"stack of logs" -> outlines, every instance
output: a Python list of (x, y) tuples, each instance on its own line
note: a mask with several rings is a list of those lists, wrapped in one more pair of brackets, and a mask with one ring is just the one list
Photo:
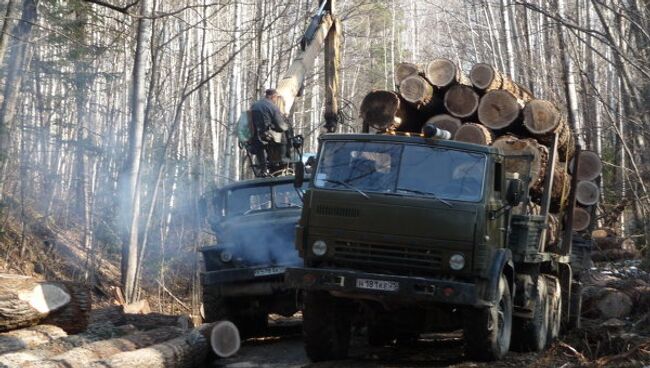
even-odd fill
[(228, 357), (237, 352), (240, 346), (239, 332), (232, 322), (224, 321), (193, 327), (190, 318), (152, 314), (148, 315), (127, 315), (122, 306), (109, 307), (99, 311), (92, 311), (94, 318), (90, 319), (91, 311), (90, 293), (87, 287), (80, 283), (39, 281), (29, 277), (0, 273), (0, 368), (28, 367), (41, 368), (106, 367), (117, 368), (129, 367), (150, 368), (202, 367), (211, 351), (222, 357)]
[[(540, 204), (543, 191), (544, 176), (549, 165), (549, 150), (556, 134), (558, 158), (553, 176), (550, 224), (552, 232), (557, 232), (559, 219), (568, 203), (572, 170), (575, 153), (575, 141), (564, 114), (555, 104), (549, 101), (535, 98), (531, 92), (488, 64), (480, 63), (473, 66), (467, 77), (453, 61), (441, 58), (424, 64), (401, 63), (396, 66), (395, 77), (397, 91), (380, 90), (371, 92), (365, 96), (360, 109), (364, 132), (382, 132), (420, 133), (425, 125), (431, 125), (450, 132), (454, 140), (498, 147), (506, 154), (532, 155), (533, 161), (528, 165), (523, 165), (517, 160), (506, 161), (506, 172), (517, 172), (522, 179), (530, 175), (529, 188), (533, 203)], [(577, 204), (573, 216), (573, 230), (583, 232), (589, 227), (591, 220), (590, 208), (599, 200), (599, 188), (593, 181), (601, 174), (602, 166), (599, 157), (591, 151), (582, 151), (579, 157), (577, 194)], [(558, 238), (549, 235), (550, 242)]]

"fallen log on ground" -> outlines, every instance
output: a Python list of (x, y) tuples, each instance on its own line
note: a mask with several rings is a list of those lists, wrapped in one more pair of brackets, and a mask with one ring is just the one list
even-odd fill
[(168, 315), (156, 313), (140, 314), (133, 314), (125, 313), (123, 306), (111, 306), (104, 308), (91, 311), (90, 319), (93, 324), (109, 322), (117, 326), (124, 325), (131, 325), (140, 330), (149, 330), (157, 328), (161, 326), (175, 326), (184, 329), (189, 329), (195, 327), (188, 315)]
[(229, 321), (221, 321), (214, 323), (214, 327), (211, 328), (209, 334), (209, 341), (213, 352), (219, 357), (226, 358), (235, 354), (239, 349), (241, 345), (241, 340), (239, 332), (235, 324)]
[(51, 357), (47, 360), (43, 360), (26, 363), (23, 367), (28, 368), (84, 368), (91, 362), (96, 360), (105, 359), (119, 353), (140, 349), (164, 342), (178, 337), (182, 334), (182, 330), (174, 327), (161, 327), (156, 329), (144, 332), (139, 332), (123, 337), (94, 342), (87, 345), (72, 349), (62, 354)]
[(12, 352), (30, 348), (47, 343), (67, 335), (65, 331), (59, 327), (50, 325), (39, 325), (37, 326), (29, 327), (0, 334), (0, 355)]
[(28, 277), (6, 274), (0, 274), (0, 332), (34, 325), (41, 323), (59, 326), (69, 333), (77, 333), (85, 330), (88, 324), (88, 312), (90, 308), (90, 295), (86, 287), (78, 283), (45, 281), (41, 282)]
[(133, 351), (118, 353), (102, 360), (87, 363), (83, 368), (129, 368), (133, 367), (142, 368), (190, 368), (203, 365), (208, 353), (208, 342), (205, 336), (199, 330), (192, 330), (189, 334), (171, 339), (151, 346)]
[(116, 327), (109, 323), (90, 326), (88, 331), (80, 334), (60, 337), (32, 348), (5, 354), (0, 354), (0, 367), (7, 368), (18, 368), (22, 367), (28, 362), (36, 361), (46, 359), (66, 352), (66, 351), (98, 341), (123, 336), (127, 334), (135, 332), (135, 328), (124, 326), (120, 327)]
[(584, 316), (595, 318), (602, 318), (606, 319), (613, 318), (623, 318), (629, 316), (632, 310), (633, 302), (629, 296), (622, 292), (614, 288), (608, 287), (588, 286), (583, 288), (582, 303), (582, 311)]
[(604, 262), (626, 260), (633, 259), (637, 259), (641, 258), (641, 253), (636, 249), (606, 249), (604, 250), (593, 250), (591, 253), (591, 257), (592, 261), (597, 262)]

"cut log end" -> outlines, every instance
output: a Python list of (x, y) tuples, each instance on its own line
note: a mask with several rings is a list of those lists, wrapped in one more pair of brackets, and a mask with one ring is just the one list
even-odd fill
[(460, 80), (460, 70), (454, 62), (448, 59), (440, 58), (429, 62), (426, 68), (425, 73), (426, 78), (436, 87), (441, 88), (449, 86)]
[(472, 116), (477, 111), (480, 99), (477, 93), (471, 87), (463, 85), (455, 85), (446, 92), (444, 99), (444, 105), (448, 112), (454, 116), (460, 118), (466, 118)]
[(460, 119), (454, 117), (446, 114), (439, 114), (441, 115), (436, 115), (427, 120), (425, 124), (432, 124), (438, 128), (445, 130), (450, 132), (453, 137), (457, 131), (460, 127), (462, 123)]
[(241, 344), (241, 340), (239, 332), (235, 324), (229, 321), (218, 321), (214, 326), (210, 334), (210, 345), (214, 353), (219, 357), (226, 358), (236, 354), (240, 348)]
[(501, 90), (495, 90), (487, 93), (482, 97), (478, 109), (478, 117), (480, 122), (491, 129), (498, 130), (506, 128), (510, 126), (520, 117), (522, 107), (518, 100), (509, 92)]
[(545, 100), (531, 100), (526, 105), (523, 111), (524, 121), (523, 120), (524, 125), (528, 131), (535, 135), (540, 135), (552, 133), (558, 126), (561, 122), (561, 114), (554, 104)]
[(594, 205), (599, 201), (600, 191), (598, 187), (595, 183), (588, 181), (582, 181), (578, 182), (576, 190), (576, 198), (579, 203), (586, 206)]
[(385, 129), (395, 124), (395, 118), (400, 106), (400, 99), (394, 92), (379, 90), (381, 91), (374, 91), (367, 94), (361, 103), (360, 110), (361, 117), (365, 124), (379, 130)]
[(428, 104), (434, 96), (434, 91), (433, 86), (427, 82), (427, 80), (418, 75), (412, 75), (403, 80), (400, 85), (400, 94), (406, 101), (419, 107)]
[(589, 227), (591, 220), (591, 216), (589, 212), (584, 208), (576, 207), (573, 213), (573, 220), (572, 229), (579, 232), (585, 230)]
[(500, 77), (493, 67), (491, 65), (483, 63), (478, 63), (473, 66), (470, 72), (469, 77), (472, 83), (472, 85), (478, 89), (484, 90), (491, 89), (495, 89), (500, 87), (500, 80), (499, 82)]
[(454, 137), (454, 140), (464, 142), (482, 145), (490, 145), (493, 140), (493, 135), (491, 131), (483, 125), (474, 123), (466, 123), (461, 126), (457, 131)]
[[(596, 152), (590, 151), (585, 150), (580, 152), (578, 170), (577, 174), (578, 180), (592, 181), (597, 178), (601, 174), (602, 170), (602, 162), (600, 158)], [(574, 164), (569, 167), (573, 168)], [(572, 168), (572, 173), (574, 171)]]
[(529, 184), (529, 188), (534, 189), (539, 189), (542, 184), (548, 159), (548, 151), (545, 147), (538, 144), (535, 140), (529, 139), (521, 139), (511, 136), (502, 136), (494, 141), (493, 146), (502, 150), (506, 155), (510, 154), (515, 155), (531, 155), (534, 159), (529, 163), (525, 160), (520, 160), (514, 159), (506, 161), (505, 166), (506, 172), (513, 173), (518, 173), (522, 179), (529, 175), (531, 176)]
[(397, 86), (400, 86), (402, 81), (408, 77), (412, 75), (418, 74), (421, 72), (420, 67), (416, 64), (407, 62), (403, 62), (398, 64), (395, 68), (395, 82)]

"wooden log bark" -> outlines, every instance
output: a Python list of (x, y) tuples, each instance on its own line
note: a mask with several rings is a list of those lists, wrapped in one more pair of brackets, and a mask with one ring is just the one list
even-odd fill
[(59, 327), (50, 325), (38, 325), (8, 332), (0, 334), (0, 355), (31, 348), (43, 344), (47, 343), (67, 335), (65, 331)]
[(608, 287), (592, 286), (588, 286), (583, 289), (582, 301), (583, 305), (582, 309), (584, 315), (588, 317), (605, 319), (616, 318), (623, 318), (630, 315), (633, 305), (632, 299), (624, 293), (614, 288)]
[(432, 84), (438, 88), (445, 88), (459, 83), (464, 84), (469, 84), (469, 81), (462, 71), (459, 66), (449, 59), (441, 58), (433, 60), (427, 64), (424, 72), (427, 80)]
[(562, 161), (568, 161), (573, 155), (575, 150), (575, 146), (571, 131), (565, 117), (557, 108), (554, 104), (546, 100), (533, 99), (527, 102), (523, 111), (523, 124), (527, 131), (542, 143), (548, 146), (552, 144), (554, 134), (558, 136), (558, 152)]
[[(600, 158), (596, 152), (587, 150), (585, 150), (580, 152), (579, 160), (580, 160), (577, 174), (578, 180), (582, 180), (591, 181), (597, 178), (602, 172), (602, 162)], [(572, 164), (569, 166), (573, 175), (573, 169), (574, 165)]]
[(578, 182), (576, 189), (576, 200), (581, 204), (587, 206), (594, 205), (599, 201), (600, 191), (597, 185), (590, 181), (583, 181)]
[[(507, 155), (532, 155), (533, 158), (529, 165), (527, 161), (518, 159), (507, 159), (505, 165), (505, 169), (507, 173), (518, 173), (520, 178), (531, 176), (529, 187), (532, 192), (541, 193), (544, 179), (545, 172), (548, 162), (548, 149), (538, 143), (533, 139), (519, 139), (513, 136), (502, 136), (494, 141), (493, 146), (501, 149)], [(530, 175), (528, 170), (530, 166)]]
[(395, 68), (395, 82), (396, 86), (400, 86), (402, 81), (408, 77), (414, 75), (424, 75), (421, 66), (413, 63), (407, 62), (400, 62)]
[(87, 364), (85, 367), (90, 368), (130, 368), (134, 367), (141, 368), (191, 368), (204, 365), (208, 352), (208, 341), (202, 333), (196, 330), (192, 330), (189, 334), (156, 344), (152, 346), (138, 350), (118, 353), (108, 358)]
[(572, 229), (579, 232), (587, 229), (591, 221), (591, 216), (589, 212), (583, 208), (579, 207), (575, 207), (573, 214), (573, 220)]
[(161, 327), (150, 331), (136, 333), (125, 337), (99, 341), (83, 346), (72, 349), (62, 354), (54, 356), (49, 359), (27, 363), (22, 366), (25, 368), (84, 368), (91, 362), (96, 360), (105, 359), (119, 353), (140, 349), (164, 342), (178, 337), (183, 333), (180, 329), (173, 327)]
[(509, 92), (515, 97), (524, 101), (530, 101), (533, 97), (532, 93), (524, 87), (514, 82), (508, 77), (504, 75), (488, 64), (482, 63), (478, 63), (473, 66), (470, 72), (469, 78), (472, 84), (477, 90), (487, 92), (495, 90), (505, 90)]
[(86, 287), (78, 283), (64, 282), (40, 282), (28, 277), (5, 274), (0, 274), (0, 332), (34, 325), (38, 323), (54, 324), (61, 327), (69, 333), (76, 333), (82, 331), (87, 327), (88, 319), (88, 312), (90, 308), (90, 295)]
[(475, 115), (480, 101), (479, 95), (471, 87), (464, 85), (456, 85), (449, 88), (449, 89), (444, 96), (444, 105), (448, 112), (452, 115), (459, 118), (468, 118)]
[(454, 140), (464, 142), (482, 145), (489, 145), (493, 142), (494, 138), (492, 131), (484, 126), (480, 124), (472, 123), (466, 123), (459, 128), (454, 136)]
[(450, 132), (452, 137), (453, 137), (462, 124), (461, 120), (450, 115), (444, 114), (438, 114), (440, 115), (435, 115), (427, 120), (425, 124), (432, 124), (439, 128)]
[(592, 261), (597, 262), (611, 262), (616, 261), (638, 259), (641, 257), (641, 253), (636, 249), (607, 249), (603, 250), (596, 250), (592, 251), (591, 256)]
[(123, 336), (129, 333), (135, 332), (135, 328), (124, 326), (120, 327), (116, 327), (109, 323), (104, 323), (90, 326), (87, 332), (75, 335), (65, 336), (43, 343), (31, 348), (0, 355), (0, 367), (7, 368), (19, 368), (30, 362), (46, 359), (63, 353), (69, 350), (98, 341)]
[(360, 114), (364, 127), (364, 131), (368, 132), (370, 127), (380, 131), (399, 127), (403, 124), (412, 124), (417, 125), (422, 123), (418, 113), (415, 109), (403, 100), (395, 92), (381, 90), (368, 93), (364, 98), (360, 107)]
[(481, 98), (478, 109), (478, 118), (481, 123), (494, 130), (503, 130), (507, 129), (511, 131), (514, 127), (515, 123), (520, 122), (521, 114), (524, 105), (524, 101), (518, 99), (510, 92), (503, 90), (495, 90), (487, 93)]

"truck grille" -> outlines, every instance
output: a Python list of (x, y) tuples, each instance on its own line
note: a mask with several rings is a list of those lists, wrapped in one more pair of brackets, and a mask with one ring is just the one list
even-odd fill
[(402, 274), (430, 274), (440, 270), (442, 262), (442, 257), (440, 251), (435, 249), (425, 247), (409, 245), (394, 245), (341, 241), (336, 241), (334, 249), (334, 259), (336, 263), (344, 265), (356, 266), (365, 271), (398, 271)]

